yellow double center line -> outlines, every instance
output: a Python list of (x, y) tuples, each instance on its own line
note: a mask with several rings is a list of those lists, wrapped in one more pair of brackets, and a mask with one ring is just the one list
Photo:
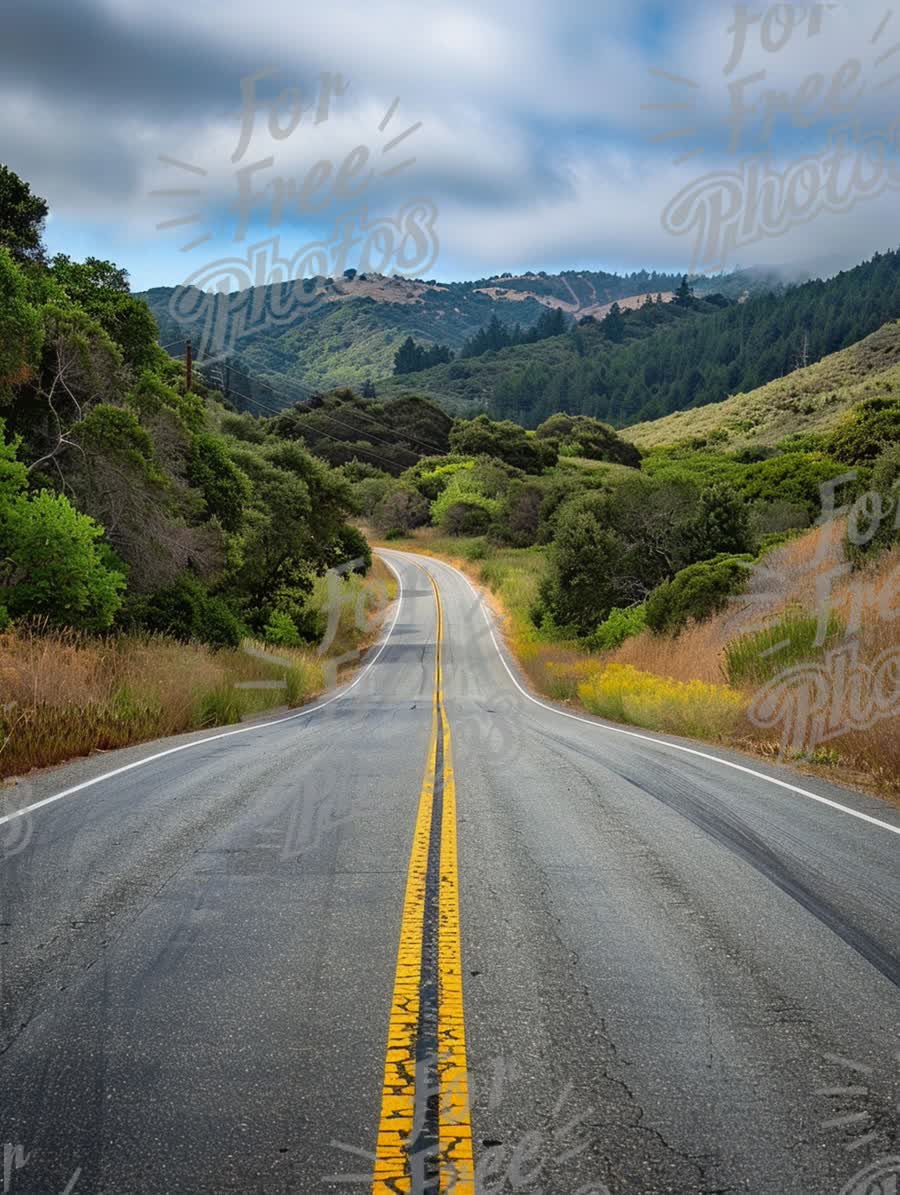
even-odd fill
[(389, 1026), (373, 1186), (375, 1195), (453, 1192), (457, 1195), (474, 1195), (474, 1173), (464, 1024), (457, 852), (457, 820), (450, 729), (443, 703), (442, 674), (443, 611), (438, 588), (431, 574), (422, 569), (432, 584), (436, 608), (435, 678), (431, 734), (408, 871)]

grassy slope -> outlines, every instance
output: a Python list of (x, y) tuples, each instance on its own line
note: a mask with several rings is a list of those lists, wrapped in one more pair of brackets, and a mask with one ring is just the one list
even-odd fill
[(700, 438), (710, 440), (727, 452), (747, 446), (773, 446), (792, 434), (825, 431), (853, 406), (867, 398), (900, 388), (900, 321), (886, 325), (862, 341), (807, 368), (796, 371), (747, 394), (734, 395), (724, 401), (688, 411), (678, 412), (654, 421), (638, 424), (621, 432), (622, 436), (645, 449)]

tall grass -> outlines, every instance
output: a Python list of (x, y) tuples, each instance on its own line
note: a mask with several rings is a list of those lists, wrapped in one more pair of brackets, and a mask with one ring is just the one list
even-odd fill
[(15, 775), (70, 758), (187, 731), (235, 723), (281, 706), (299, 707), (324, 688), (328, 661), (353, 655), (351, 648), (363, 647), (376, 635), (384, 607), (395, 596), (396, 584), (380, 561), (365, 580), (356, 576), (341, 581), (339, 593), (330, 595), (338, 614), (333, 640), (322, 654), (314, 647), (296, 648), (248, 641), (239, 649), (213, 650), (201, 644), (182, 644), (161, 636), (93, 638), (83, 634), (51, 632), (42, 626), (19, 627), (0, 634), (0, 777)]
[(762, 684), (784, 670), (794, 665), (814, 659), (836, 643), (843, 635), (843, 625), (834, 613), (829, 619), (823, 641), (819, 643), (819, 617), (815, 614), (808, 614), (797, 607), (788, 611), (773, 625), (740, 637), (727, 644), (724, 653), (723, 669), (730, 683), (736, 685), (755, 685)]
[[(106, 750), (185, 731), (238, 722), (244, 718), (284, 704), (301, 704), (322, 687), (322, 668), (311, 649), (279, 649), (276, 655), (293, 660), (286, 685), (284, 668), (262, 644), (253, 644), (253, 657), (238, 649), (214, 651), (200, 644), (178, 644), (160, 637), (140, 639), (128, 637), (99, 641), (80, 635), (43, 632), (25, 628), (0, 634), (0, 776), (15, 774), (99, 749)], [(272, 688), (237, 687), (262, 682)]]

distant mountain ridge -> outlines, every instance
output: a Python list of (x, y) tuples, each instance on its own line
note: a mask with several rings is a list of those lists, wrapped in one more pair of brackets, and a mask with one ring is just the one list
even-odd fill
[(742, 392), (746, 393), (862, 340), (889, 321), (900, 319), (900, 252), (890, 252), (823, 281), (810, 281), (772, 293), (757, 293), (738, 303), (713, 295), (685, 306), (655, 303), (624, 314), (614, 333), (606, 323), (588, 319), (563, 335), (385, 380), (378, 393), (386, 399), (408, 391), (431, 399), (455, 414), (483, 410), (495, 418), (508, 418), (534, 428), (555, 412), (589, 415), (620, 428), (717, 402)]
[[(649, 295), (670, 298), (683, 277), (669, 272), (641, 271), (625, 275), (586, 270), (551, 273), (504, 274), (465, 282), (444, 283), (437, 280), (413, 280), (347, 271), (350, 277), (309, 279), (293, 285), (304, 289), (301, 315), (287, 323), (271, 320), (234, 342), (232, 365), (238, 374), (266, 382), (274, 389), (319, 391), (391, 377), (396, 349), (408, 336), (425, 345), (443, 344), (456, 351), (495, 316), (505, 325), (532, 328), (547, 309), (558, 308), (574, 321), (590, 315), (601, 319), (616, 300), (625, 308), (640, 304)], [(180, 288), (162, 286), (142, 293), (160, 326), (160, 342), (176, 353), (189, 335), (198, 341), (201, 327), (173, 315), (173, 300)], [(702, 278), (694, 284), (698, 294), (721, 292), (735, 299), (779, 286), (777, 275), (763, 270)], [(225, 344), (232, 344), (229, 297), (222, 297), (219, 324)], [(262, 311), (270, 310), (273, 288), (258, 288), (248, 299), (258, 302)]]

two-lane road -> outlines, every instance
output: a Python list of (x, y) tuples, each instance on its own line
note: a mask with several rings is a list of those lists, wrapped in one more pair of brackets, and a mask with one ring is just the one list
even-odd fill
[(482, 608), (465, 577), (438, 561), (385, 551), (403, 586), (385, 644), (347, 692), (289, 718), (115, 752), (50, 771), (30, 786), (30, 838), (0, 866), (0, 1142), (4, 1188), (14, 1193), (285, 1192), (420, 1190), (574, 1192), (841, 1192), (854, 1175), (900, 1151), (900, 814), (890, 806), (735, 755), (579, 719), (530, 698), (498, 650)]

